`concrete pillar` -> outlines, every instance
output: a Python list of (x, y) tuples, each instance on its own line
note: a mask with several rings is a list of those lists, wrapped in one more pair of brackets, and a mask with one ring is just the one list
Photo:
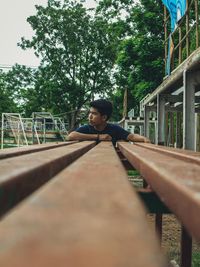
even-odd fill
[(199, 153), (200, 149), (200, 114), (198, 113), (199, 114), (195, 114), (195, 123), (196, 127), (195, 132), (196, 135), (195, 140), (196, 142), (195, 147), (195, 151), (198, 151)]
[(170, 111), (169, 116), (170, 121), (169, 126), (170, 139), (170, 143), (169, 146), (170, 146), (174, 147), (174, 114), (175, 113), (171, 112)]
[(159, 144), (164, 145), (165, 143), (165, 99), (162, 97), (163, 96), (158, 94), (157, 97), (157, 121), (158, 125), (157, 130), (157, 136), (156, 141), (157, 139), (157, 144)]
[(150, 130), (149, 132), (150, 126), (149, 120), (150, 110), (149, 111), (148, 106), (145, 106), (144, 109), (144, 136), (148, 137), (149, 139), (150, 134)]
[(184, 71), (183, 76), (183, 147), (184, 149), (195, 150), (195, 88), (194, 75), (190, 72)]
[(142, 125), (139, 126), (140, 131), (140, 135), (144, 135), (144, 126)]
[(177, 148), (181, 148), (182, 147), (181, 136), (181, 112), (177, 112), (176, 115), (176, 146)]

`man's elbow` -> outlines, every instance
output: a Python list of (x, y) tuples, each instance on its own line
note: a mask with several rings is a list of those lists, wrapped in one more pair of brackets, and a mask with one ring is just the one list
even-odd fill
[(72, 131), (67, 137), (68, 142), (69, 141), (72, 141), (77, 140), (76, 132), (74, 131)]

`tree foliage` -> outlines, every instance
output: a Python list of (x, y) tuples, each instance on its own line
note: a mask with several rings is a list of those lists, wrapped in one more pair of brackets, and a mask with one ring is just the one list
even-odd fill
[(11, 84), (8, 82), (8, 78), (7, 74), (0, 70), (0, 115), (3, 113), (11, 113), (18, 112), (17, 103), (14, 101), (15, 97), (13, 93), (13, 91), (11, 87), (7, 85)]
[(34, 48), (36, 54), (42, 58), (41, 68), (40, 70), (45, 76), (41, 75), (36, 85), (42, 87), (43, 93), (52, 96), (47, 98), (53, 110), (60, 112), (66, 111), (67, 112), (73, 111), (74, 118), (72, 126), (81, 108), (96, 94), (105, 94), (111, 87), (111, 81), (110, 79), (113, 63), (115, 59), (115, 35), (110, 31), (106, 20), (101, 17), (92, 17), (83, 6), (75, 1), (70, 1), (66, 0), (62, 1), (48, 0), (48, 7), (36, 6), (37, 14), (28, 18), (28, 21), (35, 32), (35, 36), (30, 40), (22, 39), (21, 46), (23, 49)]
[(100, 0), (95, 12), (91, 13), (81, 4), (74, 0), (48, 0), (48, 6), (36, 6), (36, 15), (30, 16), (27, 20), (34, 31), (34, 36), (29, 40), (22, 38), (20, 45), (22, 49), (33, 48), (36, 55), (41, 58), (41, 63), (38, 69), (32, 69), (16, 65), (6, 74), (0, 73), (0, 88), (3, 101), (5, 105), (1, 105), (1, 110), (8, 110), (8, 105), (13, 110), (24, 112), (26, 116), (30, 116), (33, 111), (48, 111), (56, 114), (65, 113), (73, 128), (80, 118), (80, 111), (96, 96), (106, 96), (110, 98), (114, 105), (113, 121), (121, 120), (124, 89), (128, 87), (128, 109), (134, 108), (146, 94), (153, 91), (162, 80), (163, 72), (163, 11), (161, 1), (153, 0)]
[[(121, 103), (121, 108), (117, 108), (122, 111), (123, 97), (124, 88), (128, 88), (128, 109), (135, 107), (146, 94), (153, 91), (158, 86), (162, 80), (163, 74), (163, 28), (162, 24), (163, 20), (163, 9), (161, 1), (153, 0), (127, 1), (122, 0), (112, 1), (102, 0), (100, 3), (98, 12), (107, 13), (110, 20), (116, 23), (120, 14), (126, 14), (119, 19), (124, 21), (124, 24), (129, 25), (124, 28), (124, 37), (118, 46), (115, 76), (117, 88), (117, 91), (113, 97), (115, 102)], [(128, 2), (128, 7), (125, 6)]]

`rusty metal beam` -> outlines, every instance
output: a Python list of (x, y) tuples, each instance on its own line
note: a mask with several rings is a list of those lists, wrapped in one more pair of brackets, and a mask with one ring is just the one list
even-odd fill
[(136, 193), (128, 181), (126, 173), (114, 148), (110, 142), (102, 142), (60, 173), (44, 187), (19, 206), (2, 220), (0, 230), (0, 265), (6, 267), (14, 266), (27, 267), (52, 267), (56, 266), (63, 267), (69, 266), (78, 267), (114, 267), (119, 266), (150, 267), (167, 266), (160, 253), (159, 245), (152, 230), (147, 222), (144, 208)]
[(60, 147), (45, 151), (41, 151), (36, 153), (19, 156), (15, 158), (11, 158), (5, 159), (0, 161), (0, 171), (1, 169), (0, 178), (0, 216), (4, 215), (5, 213), (20, 201), (27, 196), (37, 189), (43, 184), (49, 180), (55, 175), (72, 162), (79, 157), (85, 153), (90, 149), (95, 146), (96, 142), (86, 142), (82, 143), (76, 143), (69, 146)]
[(69, 145), (78, 142), (76, 141), (69, 141), (67, 142), (57, 143), (53, 143), (49, 144), (49, 143), (38, 145), (32, 145), (27, 147), (23, 147), (11, 148), (0, 150), (0, 160), (3, 159), (7, 158), (12, 157), (20, 156), (25, 154), (34, 153), (40, 151), (46, 150), (58, 147), (63, 146)]
[(176, 157), (172, 157), (171, 155), (149, 150), (145, 148), (127, 143), (118, 142), (118, 145), (120, 150), (133, 166), (140, 171), (140, 173), (146, 180), (151, 187), (157, 194), (167, 207), (178, 217), (190, 234), (190, 235), (195, 237), (195, 239), (200, 240), (200, 227), (199, 229), (200, 221), (200, 165), (195, 162), (188, 162)]

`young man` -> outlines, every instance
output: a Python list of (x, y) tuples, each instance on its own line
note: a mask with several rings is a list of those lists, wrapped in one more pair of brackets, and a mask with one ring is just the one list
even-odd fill
[(104, 99), (99, 99), (90, 103), (90, 109), (88, 118), (89, 120), (89, 124), (80, 127), (68, 135), (68, 140), (77, 140), (81, 141), (85, 140), (108, 141), (112, 141), (114, 146), (118, 140), (123, 140), (137, 142), (150, 142), (148, 138), (137, 134), (132, 134), (125, 130), (121, 127), (117, 125), (113, 124), (107, 122), (110, 117), (112, 113), (112, 103)]

